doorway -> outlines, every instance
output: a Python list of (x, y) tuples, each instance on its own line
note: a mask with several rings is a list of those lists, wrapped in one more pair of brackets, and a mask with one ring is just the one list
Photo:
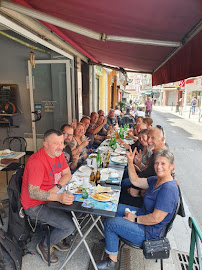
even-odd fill
[[(34, 69), (30, 68), (30, 63), (28, 63), (29, 75), (30, 102), (31, 106), (32, 122), (33, 148), (34, 152), (41, 148), (43, 144), (43, 135), (46, 130), (54, 128), (55, 129), (59, 129), (65, 123), (71, 123), (73, 115), (72, 108), (75, 108), (75, 104), (73, 104), (75, 99), (72, 95), (73, 76), (72, 71), (70, 60), (36, 60)], [(41, 119), (37, 121), (35, 116), (37, 111), (41, 111)]]

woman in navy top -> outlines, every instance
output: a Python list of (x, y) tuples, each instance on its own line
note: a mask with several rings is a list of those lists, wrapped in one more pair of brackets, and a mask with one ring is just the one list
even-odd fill
[(153, 176), (148, 178), (139, 178), (133, 165), (133, 160), (136, 152), (136, 148), (132, 153), (132, 151), (127, 155), (128, 159), (129, 177), (132, 184), (140, 188), (147, 190), (144, 196), (144, 201), (142, 209), (122, 204), (119, 204), (116, 217), (114, 218), (107, 218), (104, 223), (106, 246), (106, 253), (108, 253), (109, 257), (106, 261), (97, 262), (98, 269), (107, 270), (109, 269), (114, 270), (118, 268), (117, 255), (118, 255), (119, 237), (120, 236), (136, 244), (141, 245), (145, 238), (144, 226), (146, 225), (147, 237), (149, 239), (153, 239), (158, 238), (161, 231), (170, 221), (176, 209), (179, 198), (178, 188), (176, 182), (172, 177), (172, 173), (174, 169), (174, 154), (167, 149), (158, 151), (155, 155), (155, 160), (154, 167), (157, 176)]

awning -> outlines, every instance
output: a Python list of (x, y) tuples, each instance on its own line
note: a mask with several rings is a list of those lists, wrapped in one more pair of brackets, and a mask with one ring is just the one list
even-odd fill
[[(127, 0), (123, 1), (111, 0), (96, 1), (92, 0), (85, 1), (81, 0), (43, 0), (27, 0), (26, 3), (33, 8), (37, 10), (72, 23), (103, 34), (99, 35), (104, 40), (111, 35), (119, 41), (101, 41), (70, 31), (58, 26), (52, 29), (59, 36), (67, 37), (66, 41), (76, 46), (79, 51), (84, 50), (85, 54), (96, 61), (116, 66), (143, 72), (153, 73), (176, 48), (172, 46), (148, 45), (133, 43), (132, 38), (147, 39), (156, 41), (175, 42), (185, 42), (184, 37), (198, 24), (202, 17), (202, 6), (201, 1), (197, 0), (186, 1), (182, 0), (155, 0), (151, 1), (143, 0)], [(153, 74), (153, 85), (161, 84), (175, 81), (202, 74), (202, 49), (202, 33), (200, 32), (186, 45), (181, 49), (164, 65)], [(25, 0), (13, 0), (13, 2), (25, 4)], [(118, 38), (122, 36), (122, 41)]]

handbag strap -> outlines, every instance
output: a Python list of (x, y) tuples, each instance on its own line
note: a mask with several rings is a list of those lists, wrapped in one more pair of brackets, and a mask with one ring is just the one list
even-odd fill
[[(144, 225), (145, 239), (146, 241), (147, 239), (146, 226), (147, 225)], [(146, 214), (146, 209), (144, 205), (143, 208), (144, 206), (145, 216)]]

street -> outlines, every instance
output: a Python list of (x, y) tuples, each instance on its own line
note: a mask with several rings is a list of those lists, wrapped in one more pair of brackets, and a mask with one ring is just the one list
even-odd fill
[(202, 213), (201, 209), (202, 203), (202, 126), (198, 125), (187, 120), (179, 117), (168, 112), (152, 111), (152, 117), (154, 121), (153, 127), (157, 124), (161, 125), (164, 128), (166, 136), (166, 142), (174, 153), (175, 157), (175, 162), (176, 180), (179, 182), (184, 199), (188, 207), (191, 214), (198, 222), (198, 223), (202, 229)]

